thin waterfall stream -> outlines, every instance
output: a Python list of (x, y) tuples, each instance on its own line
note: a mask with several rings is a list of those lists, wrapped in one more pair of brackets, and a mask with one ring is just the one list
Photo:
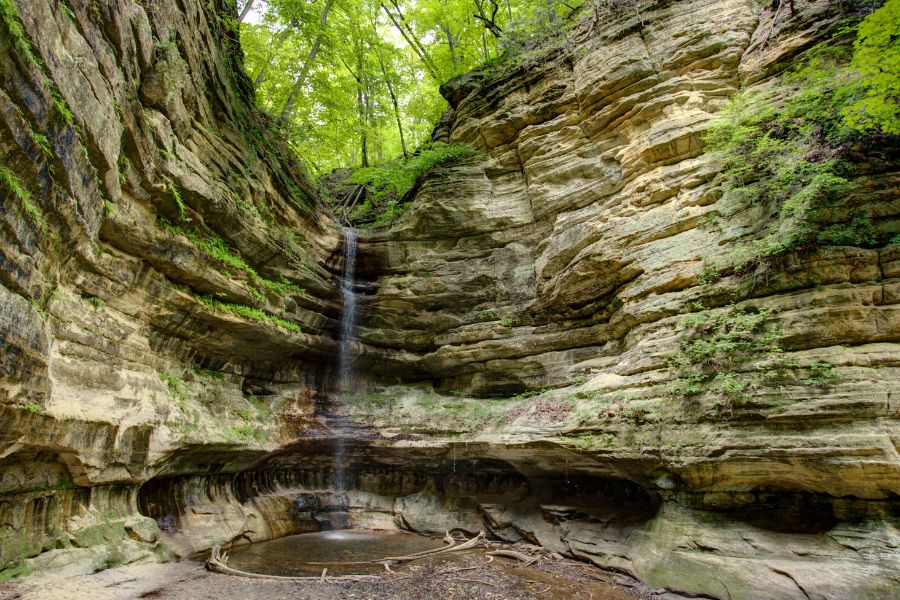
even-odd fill
[[(352, 385), (353, 355), (351, 341), (355, 333), (357, 318), (357, 298), (354, 288), (358, 238), (357, 231), (352, 228), (344, 228), (343, 235), (344, 267), (341, 282), (342, 307), (339, 346), (338, 400), (343, 403), (345, 394), (350, 393)], [(342, 436), (338, 435), (335, 441), (334, 462), (334, 485), (337, 490), (346, 490), (346, 465), (345, 444)]]

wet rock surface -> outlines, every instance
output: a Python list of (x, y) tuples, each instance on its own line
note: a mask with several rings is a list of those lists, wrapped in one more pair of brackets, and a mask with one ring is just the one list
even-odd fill
[[(634, 14), (612, 14), (592, 30), (576, 30), (575, 44), (513, 71), (473, 75), (444, 87), (451, 107), (434, 135), (480, 148), (483, 160), (434, 172), (423, 181), (409, 211), (388, 227), (359, 236), (360, 340), (353, 340), (357, 393), (338, 401), (335, 392), (340, 314), (341, 232), (317, 202), (316, 193), (252, 105), (252, 91), (222, 18), (235, 8), (227, 2), (109, 0), (88, 6), (39, 0), (13, 2), (39, 62), (29, 62), (0, 34), (0, 161), (19, 175), (44, 217), (40, 226), (14, 198), (3, 195), (0, 254), (0, 565), (84, 573), (119, 563), (191, 555), (219, 543), (242, 544), (340, 525), (437, 532), (455, 528), (531, 543), (634, 576), (659, 590), (724, 598), (882, 598), (898, 587), (898, 424), (900, 248), (830, 247), (789, 257), (783, 268), (726, 282), (739, 300), (701, 281), (705, 258), (723, 255), (765, 225), (771, 215), (731, 203), (712, 182), (721, 165), (702, 148), (702, 135), (737, 89), (762, 89), (809, 46), (830, 36), (843, 16), (841, 3), (795, 1), (796, 10), (775, 23), (773, 11), (750, 0), (642, 2)], [(691, 403), (672, 394), (669, 358), (691, 332), (683, 323), (687, 313), (725, 319), (760, 312), (796, 375), (781, 380), (756, 363), (745, 370), (761, 373), (740, 405), (709, 395)], [(216, 593), (296, 594), (280, 584), (215, 580), (185, 565), (164, 567), (163, 594), (189, 598), (196, 577)], [(861, 203), (887, 222), (898, 215), (896, 172), (869, 180)], [(332, 455), (338, 436), (347, 449), (349, 489), (335, 491)], [(453, 595), (507, 594), (473, 583)], [(52, 151), (46, 154), (30, 131), (43, 132)], [(448, 593), (447, 580), (427, 584)]]

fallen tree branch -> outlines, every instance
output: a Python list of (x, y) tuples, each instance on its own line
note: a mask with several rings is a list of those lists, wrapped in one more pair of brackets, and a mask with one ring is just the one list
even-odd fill
[(375, 575), (349, 575), (326, 578), (327, 568), (325, 568), (320, 576), (282, 576), (253, 573), (232, 568), (227, 566), (227, 554), (221, 552), (220, 547), (217, 545), (213, 547), (211, 555), (205, 564), (208, 570), (228, 575), (260, 579), (272, 579), (286, 581), (306, 581), (324, 583), (378, 581), (383, 580), (383, 577)]
[(481, 580), (461, 578), (459, 581), (476, 583), (492, 587), (497, 587), (496, 584)]
[(485, 534), (482, 530), (478, 535), (465, 542), (452, 545), (448, 547), (432, 550), (425, 551), (409, 555), (396, 557), (387, 557), (374, 562), (381, 562), (385, 561), (398, 562), (406, 562), (445, 554), (458, 551), (470, 549), (484, 542)]
[(393, 563), (408, 562), (459, 551), (466, 550), (476, 547), (484, 541), (485, 534), (482, 530), (476, 537), (461, 543), (455, 543), (447, 547), (424, 551), (408, 555), (400, 556), (393, 556), (367, 561), (312, 562), (306, 564), (319, 566), (340, 566)]
[(496, 550), (485, 553), (489, 556), (499, 556), (518, 560), (525, 564), (522, 566), (528, 566), (536, 562), (538, 558), (518, 552), (510, 550)]

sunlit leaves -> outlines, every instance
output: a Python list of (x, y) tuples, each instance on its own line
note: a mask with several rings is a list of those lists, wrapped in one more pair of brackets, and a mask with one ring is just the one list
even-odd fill
[(859, 27), (851, 66), (861, 77), (857, 85), (861, 96), (842, 112), (849, 125), (860, 130), (877, 129), (889, 134), (900, 135), (900, 0), (889, 0), (881, 8), (863, 20)]

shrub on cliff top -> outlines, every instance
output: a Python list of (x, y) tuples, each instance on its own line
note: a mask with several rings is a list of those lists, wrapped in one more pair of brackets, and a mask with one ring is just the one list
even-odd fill
[(368, 227), (380, 225), (388, 222), (402, 212), (407, 195), (416, 185), (426, 173), (440, 166), (444, 166), (477, 155), (478, 151), (470, 145), (459, 144), (434, 143), (422, 148), (407, 160), (399, 159), (378, 166), (356, 169), (348, 180), (353, 183), (364, 187), (366, 200), (349, 215), (349, 219), (358, 226)]

